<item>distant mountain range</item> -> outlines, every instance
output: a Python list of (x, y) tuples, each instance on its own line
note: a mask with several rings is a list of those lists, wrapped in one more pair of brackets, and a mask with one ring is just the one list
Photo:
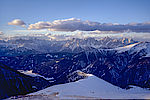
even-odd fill
[(4, 56), (10, 56), (23, 55), (44, 53), (61, 52), (78, 53), (87, 50), (102, 48), (113, 48), (120, 47), (135, 43), (137, 42), (130, 38), (113, 39), (109, 37), (107, 37), (97, 40), (94, 38), (88, 38), (82, 39), (74, 38), (70, 40), (56, 41), (52, 40), (48, 40), (33, 38), (16, 38), (5, 41), (3, 40), (0, 41), (0, 54)]

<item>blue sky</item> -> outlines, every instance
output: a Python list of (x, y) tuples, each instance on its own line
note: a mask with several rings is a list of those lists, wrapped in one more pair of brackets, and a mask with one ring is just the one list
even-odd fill
[(30, 24), (35, 23), (39, 21), (49, 21), (51, 22), (55, 20), (61, 19), (74, 18), (78, 18), (84, 20), (88, 20), (103, 23), (115, 23), (126, 24), (132, 22), (141, 22), (150, 21), (150, 10), (149, 12), (150, 6), (150, 0), (0, 0), (0, 30), (9, 32), (12, 30), (24, 29), (17, 26), (13, 26), (7, 25), (7, 23), (15, 19), (20, 19), (24, 21), (25, 23)]

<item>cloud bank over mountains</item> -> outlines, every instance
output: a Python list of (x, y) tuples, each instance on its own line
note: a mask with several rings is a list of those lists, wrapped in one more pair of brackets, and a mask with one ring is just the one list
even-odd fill
[(30, 29), (47, 29), (53, 31), (74, 31), (78, 30), (83, 31), (94, 31), (96, 30), (101, 31), (105, 31), (120, 32), (124, 32), (128, 31), (133, 32), (150, 32), (150, 22), (138, 23), (121, 24), (116, 23), (112, 24), (114, 23), (102, 23), (89, 21), (87, 20), (88, 21), (83, 21), (79, 19), (74, 18), (70, 18), (70, 19), (59, 20), (55, 20), (52, 22), (38, 22), (34, 24), (30, 24), (28, 28), (28, 29), (32, 30)]
[[(137, 23), (122, 24), (114, 23), (104, 23), (94, 22), (86, 20), (87, 21), (82, 21), (81, 19), (71, 18), (70, 19), (56, 20), (55, 20), (52, 22), (45, 22), (41, 21), (33, 24), (31, 24), (28, 26), (28, 30), (34, 30), (47, 29), (51, 31), (63, 31), (67, 32), (72, 31), (78, 31), (76, 30), (83, 31), (96, 31), (98, 33), (104, 33), (108, 32), (112, 33), (123, 32), (150, 32), (150, 20), (149, 22)], [(17, 19), (16, 20), (12, 20), (14, 21), (7, 23), (10, 25), (15, 25), (22, 26), (26, 24), (21, 20)], [(107, 32), (104, 32), (105, 31)]]

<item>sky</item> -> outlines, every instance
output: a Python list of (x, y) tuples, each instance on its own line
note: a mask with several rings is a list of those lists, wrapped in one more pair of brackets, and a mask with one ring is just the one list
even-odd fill
[[(40, 21), (47, 22), (51, 22), (50, 23), (56, 20), (61, 20), (74, 18), (77, 19), (84, 21), (88, 20), (89, 21), (101, 23), (113, 23), (126, 24), (135, 22), (136, 23), (150, 22), (150, 10), (149, 12), (150, 6), (150, 0), (0, 0), (0, 32), (2, 32), (11, 35), (15, 33), (20, 33), (24, 31), (24, 33), (31, 32), (31, 30), (36, 28), (28, 28), (21, 27), (18, 25), (11, 25), (13, 24), (8, 25), (8, 22), (11, 22), (16, 19), (19, 19), (24, 22), (27, 27), (29, 27), (30, 24), (34, 24), (39, 22)], [(35, 30), (35, 32), (43, 32), (43, 31), (39, 30)], [(26, 29), (30, 29), (30, 31), (28, 30)], [(46, 31), (48, 30), (44, 31), (44, 32), (48, 32)], [(86, 30), (81, 29), (84, 31)], [(77, 21), (79, 20), (74, 20)], [(98, 29), (100, 28), (95, 28)]]

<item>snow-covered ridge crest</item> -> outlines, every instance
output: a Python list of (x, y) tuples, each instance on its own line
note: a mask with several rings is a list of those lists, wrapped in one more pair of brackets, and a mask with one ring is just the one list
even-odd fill
[(83, 76), (89, 77), (94, 75), (91, 74), (87, 74), (81, 71), (78, 71), (78, 75)]
[(114, 49), (118, 51), (118, 53), (121, 53), (129, 50), (136, 45), (140, 43), (133, 43), (135, 44), (131, 44), (126, 46), (116, 48)]
[(117, 48), (113, 49), (118, 51), (118, 53), (126, 52), (127, 50), (130, 54), (137, 53), (143, 50), (145, 55), (143, 56), (146, 57), (150, 57), (150, 42), (140, 42), (136, 43), (122, 47)]

